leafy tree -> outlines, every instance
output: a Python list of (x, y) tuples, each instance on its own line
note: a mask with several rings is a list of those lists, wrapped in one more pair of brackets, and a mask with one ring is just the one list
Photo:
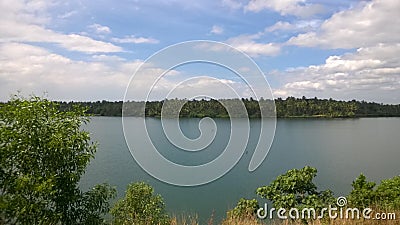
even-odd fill
[(247, 199), (241, 198), (237, 204), (236, 207), (226, 213), (228, 218), (234, 217), (235, 218), (240, 218), (253, 217), (258, 209), (259, 207), (258, 201), (255, 199)]
[(374, 203), (375, 199), (375, 193), (374, 188), (376, 184), (373, 182), (368, 182), (364, 174), (360, 174), (360, 176), (353, 181), (352, 184), (353, 189), (350, 193), (347, 198), (349, 202), (349, 204), (355, 207), (365, 208), (370, 206)]
[(400, 176), (396, 176), (390, 179), (384, 180), (381, 181), (376, 190), (376, 200), (378, 205), (385, 208), (394, 209), (400, 209)]
[(117, 202), (111, 210), (111, 213), (114, 217), (114, 224), (146, 224), (158, 225), (169, 224), (170, 222), (168, 215), (166, 214), (165, 207), (162, 197), (158, 194), (154, 194), (154, 189), (149, 185), (143, 182), (139, 182), (135, 183), (132, 183), (128, 186), (125, 197)]
[(96, 146), (90, 142), (89, 133), (80, 129), (82, 124), (89, 121), (83, 108), (75, 106), (68, 111), (60, 112), (58, 104), (38, 97), (31, 97), (27, 99), (15, 96), (9, 102), (0, 105), (0, 162), (1, 166), (0, 175), (0, 190), (1, 196), (0, 200), (1, 216), (0, 221), (9, 224), (100, 224), (103, 220), (101, 215), (109, 210), (108, 199), (115, 195), (115, 190), (107, 185), (99, 185), (87, 192), (81, 192), (79, 188), (78, 183), (90, 159), (94, 157)]
[(349, 202), (352, 206), (357, 207), (363, 208), (375, 206), (380, 207), (387, 209), (400, 209), (400, 176), (396, 176), (390, 179), (382, 180), (378, 186), (373, 182), (369, 182), (365, 176), (362, 174), (352, 183), (353, 189), (348, 197)]
[(261, 187), (256, 190), (256, 193), (262, 197), (272, 201), (276, 208), (296, 208), (300, 209), (306, 207), (313, 207), (317, 209), (325, 207), (334, 202), (333, 193), (329, 190), (319, 192), (312, 180), (317, 175), (317, 169), (307, 166), (301, 169), (293, 169), (288, 171), (284, 174), (279, 176), (267, 186)]

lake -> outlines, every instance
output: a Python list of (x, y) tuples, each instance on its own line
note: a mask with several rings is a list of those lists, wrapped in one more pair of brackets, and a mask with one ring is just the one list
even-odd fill
[[(175, 215), (192, 215), (197, 214), (202, 225), (212, 214), (217, 221), (225, 216), (226, 211), (235, 206), (240, 197), (255, 198), (255, 188), (268, 184), (279, 175), (293, 168), (301, 168), (307, 165), (318, 168), (318, 174), (314, 181), (320, 190), (329, 189), (333, 191), (336, 196), (347, 195), (351, 189), (351, 183), (360, 173), (364, 173), (368, 179), (377, 182), (400, 174), (400, 136), (399, 132), (400, 124), (400, 118), (368, 118), (346, 119), (278, 119), (274, 141), (266, 158), (259, 168), (253, 172), (248, 172), (248, 166), (257, 141), (260, 127), (260, 119), (250, 119), (250, 136), (246, 151), (236, 166), (223, 177), (205, 185), (190, 187), (175, 186), (161, 182), (146, 173), (134, 160), (127, 146), (123, 135), (121, 117), (93, 117), (90, 123), (83, 128), (90, 132), (92, 139), (98, 142), (98, 151), (88, 167), (86, 173), (81, 180), (80, 186), (84, 191), (96, 184), (106, 182), (117, 187), (118, 197), (122, 197), (128, 184), (135, 181), (145, 181), (152, 185), (157, 193), (161, 194), (164, 199), (168, 212)], [(207, 149), (194, 153), (188, 153), (178, 149), (169, 143), (162, 131), (160, 119), (154, 118), (146, 118), (146, 122), (150, 136), (162, 155), (174, 162), (189, 165), (197, 165), (210, 161), (219, 155), (228, 141), (231, 127), (229, 119), (214, 119), (218, 129), (215, 139)], [(200, 119), (192, 118), (180, 118), (180, 125), (183, 132), (187, 137), (196, 138), (200, 134), (198, 127)], [(141, 122), (140, 118), (128, 118), (132, 124)]]

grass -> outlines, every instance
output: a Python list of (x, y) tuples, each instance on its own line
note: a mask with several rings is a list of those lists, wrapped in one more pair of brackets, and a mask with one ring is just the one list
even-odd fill
[[(300, 220), (293, 221), (289, 220), (279, 220), (277, 219), (272, 221), (270, 220), (259, 220), (255, 218), (250, 216), (242, 218), (237, 218), (233, 217), (229, 218), (225, 218), (222, 222), (218, 223), (214, 222), (213, 216), (207, 221), (207, 225), (306, 225)], [(400, 225), (400, 211), (395, 211), (396, 218), (393, 220), (378, 220), (368, 219), (370, 220), (358, 219), (332, 219), (322, 220), (318, 219), (314, 220), (310, 220), (307, 224), (312, 225)], [(198, 222), (198, 216), (190, 216), (182, 215), (178, 217), (174, 216), (171, 222), (171, 225), (203, 225)], [(371, 215), (371, 218), (375, 218), (375, 215)], [(394, 211), (389, 211), (385, 213), (393, 212)], [(385, 212), (384, 210), (379, 212)]]

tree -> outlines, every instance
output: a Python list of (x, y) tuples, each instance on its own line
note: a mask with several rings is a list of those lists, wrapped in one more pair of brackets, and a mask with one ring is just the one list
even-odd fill
[(370, 182), (366, 180), (366, 176), (362, 174), (360, 174), (360, 176), (353, 181), (352, 184), (353, 189), (350, 193), (347, 198), (349, 202), (349, 204), (355, 207), (361, 207), (363, 208), (371, 206), (374, 203), (375, 199), (375, 193), (374, 188), (376, 184), (374, 182)]
[(376, 196), (377, 204), (382, 207), (388, 209), (400, 209), (400, 176), (396, 176), (394, 177), (386, 180), (382, 180), (380, 184), (377, 186), (376, 191)]
[(114, 206), (111, 210), (111, 213), (114, 217), (114, 224), (139, 224), (154, 225), (158, 225), (171, 224), (168, 215), (166, 214), (165, 207), (162, 197), (158, 194), (154, 194), (154, 189), (149, 185), (143, 182), (138, 182), (129, 184), (124, 198), (119, 200)]
[(361, 208), (372, 207), (381, 207), (385, 209), (400, 209), (400, 176), (396, 176), (390, 179), (382, 180), (380, 184), (375, 188), (376, 184), (373, 182), (369, 182), (365, 176), (362, 174), (352, 183), (353, 189), (348, 197), (349, 202), (352, 206)]
[(33, 96), (27, 99), (15, 95), (10, 101), (0, 106), (0, 162), (1, 166), (0, 175), (0, 189), (1, 197), (0, 201), (1, 215), (0, 221), (9, 224), (79, 224), (102, 223), (102, 214), (109, 210), (108, 199), (115, 195), (115, 190), (107, 185), (98, 185), (88, 192), (80, 191), (78, 183), (87, 165), (96, 152), (96, 145), (90, 142), (89, 133), (80, 129), (82, 124), (88, 122), (88, 118), (85, 114), (85, 109), (75, 106), (67, 111), (59, 112), (59, 105), (48, 100)]
[(292, 208), (296, 208), (301, 209), (305, 207), (312, 207), (316, 209), (320, 209), (334, 202), (333, 193), (329, 190), (318, 192), (316, 185), (312, 181), (317, 173), (317, 169), (307, 166), (301, 169), (293, 169), (288, 171), (284, 174), (279, 176), (267, 186), (261, 187), (256, 190), (256, 193), (262, 197), (272, 201), (276, 208), (283, 208), (287, 209)]

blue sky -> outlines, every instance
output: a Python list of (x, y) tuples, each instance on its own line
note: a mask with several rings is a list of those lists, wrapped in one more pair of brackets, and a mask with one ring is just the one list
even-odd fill
[[(11, 94), (21, 90), (23, 94), (41, 94), (46, 91), (49, 98), (57, 100), (122, 100), (130, 78), (138, 67), (150, 56), (161, 49), (180, 42), (194, 40), (210, 40), (226, 43), (249, 55), (259, 66), (270, 84), (274, 97), (300, 96), (350, 100), (354, 99), (390, 103), (400, 103), (400, 2), (396, 0), (349, 1), (273, 0), (221, 0), (191, 1), (177, 0), (143, 1), (139, 0), (109, 1), (44, 1), (0, 0), (0, 100), (7, 100)], [(240, 82), (234, 74), (208, 65), (189, 65), (175, 68), (171, 75), (163, 77), (158, 85), (166, 90), (172, 89), (181, 81), (195, 76), (214, 77), (233, 87), (244, 97), (251, 96), (245, 83)], [(225, 97), (214, 81), (198, 79), (198, 86), (216, 98)], [(152, 65), (154, 74), (163, 71), (156, 65)], [(188, 85), (187, 94), (197, 83)]]

